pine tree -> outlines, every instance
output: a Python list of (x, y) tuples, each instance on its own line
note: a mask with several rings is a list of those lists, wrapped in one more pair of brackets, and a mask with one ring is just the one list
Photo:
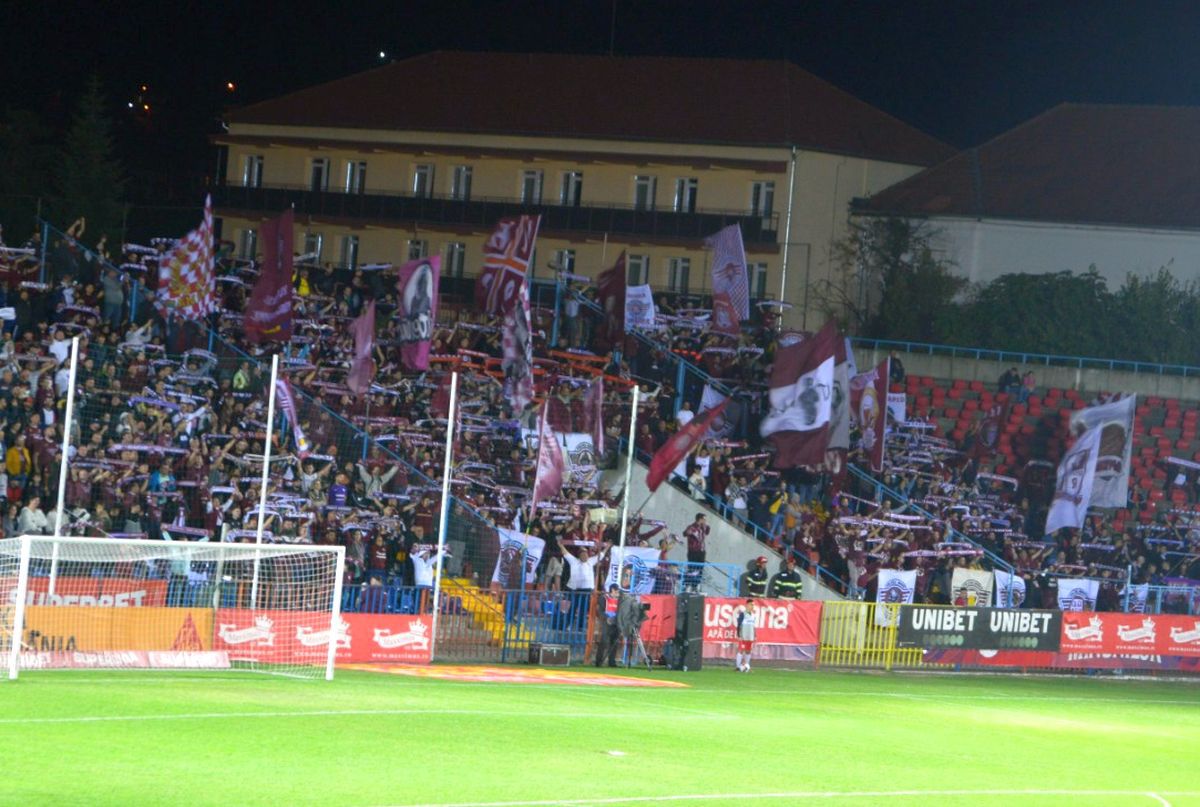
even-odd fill
[(123, 170), (114, 153), (111, 122), (105, 112), (105, 102), (98, 77), (93, 75), (89, 80), (79, 101), (58, 156), (56, 175), (56, 194), (58, 198), (52, 210), (55, 224), (64, 229), (81, 216), (86, 217), (87, 226), (85, 239), (88, 244), (97, 241), (102, 234), (108, 234), (112, 242), (120, 238), (123, 213), (123, 194), (125, 182)]

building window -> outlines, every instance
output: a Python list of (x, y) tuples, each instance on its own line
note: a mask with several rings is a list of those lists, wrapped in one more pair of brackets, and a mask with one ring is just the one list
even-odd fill
[(688, 291), (689, 287), (690, 259), (682, 257), (669, 258), (667, 263), (668, 273), (668, 289), (673, 292), (684, 293)]
[(240, 257), (247, 260), (255, 260), (257, 255), (257, 231), (253, 229), (246, 229), (241, 231), (240, 248)]
[(356, 269), (358, 265), (359, 253), (359, 240), (358, 236), (352, 235), (345, 235), (341, 241), (341, 263), (343, 267), (350, 269)]
[(365, 184), (367, 165), (366, 161), (348, 161), (346, 166), (345, 183), (345, 191), (348, 193), (355, 193), (360, 194), (365, 192)]
[(466, 244), (459, 242), (449, 242), (446, 247), (446, 271), (449, 276), (459, 278), (463, 276), (465, 266), (466, 248)]
[(455, 166), (453, 170), (450, 192), (451, 198), (455, 200), (466, 201), (470, 199), (471, 190), (472, 170), (471, 166)]
[(215, 184), (220, 185), (227, 184), (228, 169), (229, 151), (228, 146), (217, 146), (215, 150), (216, 163), (215, 168)]
[(647, 282), (649, 261), (648, 256), (642, 255), (628, 255), (626, 260), (627, 274), (627, 285), (645, 285)]
[(698, 191), (698, 178), (678, 178), (676, 182), (674, 205), (675, 212), (695, 213)]
[(539, 205), (542, 201), (543, 179), (543, 172), (538, 170), (526, 170), (522, 172), (521, 183), (521, 203), (528, 205)]
[(428, 242), (425, 240), (411, 239), (407, 241), (407, 260), (418, 260), (426, 257), (428, 250)]
[(567, 206), (580, 206), (581, 202), (583, 175), (582, 171), (569, 171), (563, 173), (560, 197), (560, 204)]
[(576, 255), (575, 250), (567, 249), (556, 250), (555, 257), (556, 270), (562, 272), (574, 273), (576, 264)]
[(245, 157), (243, 168), (242, 183), (245, 187), (261, 187), (263, 176), (263, 157), (260, 155), (249, 155)]
[(763, 262), (747, 263), (748, 287), (751, 298), (761, 299), (767, 297), (767, 263)]
[(320, 263), (323, 246), (323, 235), (319, 233), (305, 233), (303, 250), (304, 256), (311, 256), (310, 260), (316, 263)]
[(770, 217), (773, 213), (775, 186), (774, 181), (757, 181), (752, 183), (750, 205), (751, 215), (761, 217)]
[(415, 165), (413, 170), (412, 187), (411, 185), (413, 197), (424, 198), (430, 197), (432, 194), (434, 178), (434, 166), (427, 164)]
[(654, 210), (656, 198), (656, 177), (649, 175), (635, 175), (634, 180), (634, 210), (645, 211)]
[(328, 189), (329, 175), (329, 158), (313, 158), (310, 167), (310, 181), (309, 186), (311, 191), (324, 191)]

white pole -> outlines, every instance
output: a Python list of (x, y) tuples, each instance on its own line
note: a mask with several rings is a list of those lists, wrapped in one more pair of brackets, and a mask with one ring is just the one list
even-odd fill
[(27, 596), (32, 536), (21, 536), (20, 541), (20, 558), (12, 627), (10, 637), (10, 654), (8, 662), (8, 677), (15, 680), (18, 676), (19, 668), (19, 656), (22, 645), (25, 609)]
[[(79, 340), (79, 336), (74, 336), (71, 343), (69, 374), (66, 407), (63, 424), (62, 451), (59, 476), (54, 538), (61, 537), (65, 511), (65, 493), (68, 475), (70, 435), (73, 424), (73, 415)], [(52, 548), (51, 568), (48, 584), (48, 594), (52, 596), (55, 592), (59, 554), (59, 546), (56, 540)]]
[[(792, 218), (794, 195), (797, 150), (794, 145), (791, 150), (790, 164), (788, 175), (788, 193), (784, 235), (780, 292), (780, 303), (785, 303), (786, 280), (789, 263), (790, 237)], [(783, 310), (782, 304), (778, 314), (777, 328), (782, 330)]]
[(442, 486), (442, 495), (439, 518), (438, 539), (435, 558), (432, 629), (430, 648), (430, 660), (433, 660), (437, 642), (440, 607), (441, 583), (443, 567), (443, 558), (448, 522), (452, 460), (452, 451), (456, 413), (458, 372), (452, 372), (445, 449)]
[[(266, 435), (263, 458), (263, 468), (260, 486), (260, 493), (255, 542), (257, 546), (261, 545), (264, 529), (268, 479), (271, 456), (271, 447), (275, 406), (279, 356), (275, 353), (272, 357), (272, 366), (268, 402), (268, 414), (266, 422)], [(256, 548), (253, 570), (250, 608), (256, 608), (261, 555)]]
[(620, 572), (623, 562), (628, 520), (632, 466), (635, 460), (636, 427), (640, 387), (635, 385), (632, 391), (632, 399), (630, 419), (629, 440), (627, 455), (627, 465), (625, 473), (624, 492), (619, 537), (619, 552), (614, 562), (618, 564), (618, 585), (620, 580)]
[(337, 546), (335, 557), (333, 601), (332, 602), (326, 670), (326, 681), (333, 681), (337, 646), (337, 638), (341, 621), (341, 602), (343, 590), (343, 578), (345, 547)]

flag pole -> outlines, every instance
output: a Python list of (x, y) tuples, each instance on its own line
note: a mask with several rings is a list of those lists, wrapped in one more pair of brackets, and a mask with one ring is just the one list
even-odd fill
[(441, 592), (441, 581), (443, 569), (443, 559), (448, 519), (452, 462), (452, 452), (456, 414), (458, 371), (452, 371), (446, 435), (442, 485), (442, 495), (439, 518), (438, 539), (435, 554), (434, 589), (433, 596), (432, 635), (430, 639), (430, 662), (434, 657), (437, 642)]
[(619, 551), (616, 560), (618, 572), (618, 582), (620, 578), (620, 570), (623, 563), (626, 542), (629, 511), (629, 500), (631, 481), (632, 467), (635, 460), (635, 450), (636, 427), (640, 387), (635, 385), (632, 391), (632, 398), (630, 419), (629, 442), (627, 453), (627, 463), (625, 471), (625, 488), (622, 509), (619, 537)]
[[(263, 470), (261, 478), (258, 514), (255, 539), (256, 547), (261, 546), (264, 529), (272, 435), (274, 418), (279, 357), (277, 353), (272, 355), (272, 364), (270, 385), (268, 399), (268, 408), (263, 459)], [(261, 558), (259, 550), (256, 548), (252, 579), (250, 607), (256, 608)]]
[[(62, 455), (60, 463), (54, 536), (55, 540), (62, 535), (65, 512), (65, 495), (68, 477), (70, 435), (73, 427), (74, 403), (79, 343), (79, 336), (74, 336), (71, 342), (67, 398), (63, 424), (62, 447)], [(53, 596), (55, 592), (60, 545), (57, 539), (53, 544), (50, 574), (48, 585), (48, 595)]]

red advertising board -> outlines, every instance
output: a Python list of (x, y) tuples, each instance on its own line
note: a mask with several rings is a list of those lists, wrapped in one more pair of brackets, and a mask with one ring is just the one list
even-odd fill
[[(756, 632), (755, 644), (816, 645), (819, 641), (821, 603), (817, 601), (802, 601), (778, 599), (758, 599), (757, 603)], [(704, 643), (736, 643), (736, 609), (746, 602), (738, 598), (709, 598), (705, 600), (704, 618)]]
[(1067, 653), (1200, 657), (1200, 617), (1158, 614), (1133, 614), (1102, 612), (1069, 612), (1063, 614), (1060, 652)]
[[(215, 621), (214, 649), (228, 651), (232, 661), (251, 660), (267, 663), (320, 663), (325, 660), (330, 640), (329, 613), (281, 611), (253, 611), (246, 609), (218, 609)], [(430, 661), (432, 622), (430, 615), (342, 614), (338, 628), (333, 634), (337, 662), (409, 662), (426, 663)]]
[[(28, 581), (26, 604), (33, 605), (109, 607), (166, 606), (167, 582), (163, 580), (151, 580), (123, 577), (88, 577), (60, 576), (55, 579), (54, 594), (49, 594), (49, 579), (45, 577), (30, 577)], [(15, 600), (16, 592), (15, 580), (9, 580), (10, 584), (3, 589), (5, 599), (11, 602)]]

